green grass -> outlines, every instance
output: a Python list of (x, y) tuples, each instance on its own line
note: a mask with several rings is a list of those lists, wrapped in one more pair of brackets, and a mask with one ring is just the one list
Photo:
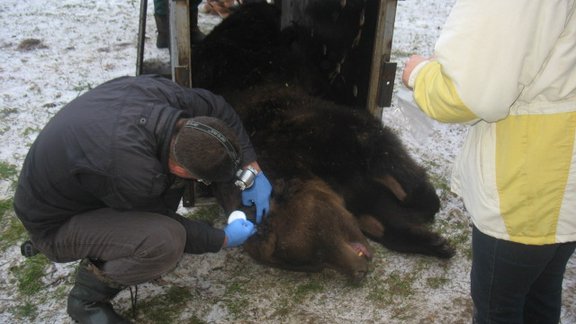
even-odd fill
[(216, 204), (212, 204), (214, 205), (209, 205), (196, 208), (193, 212), (184, 216), (190, 219), (206, 222), (207, 223), (213, 225), (218, 219), (223, 217), (223, 212), (221, 207)]
[(33, 127), (28, 127), (23, 131), (22, 136), (26, 137), (30, 135), (30, 134), (39, 133), (41, 129), (37, 127), (31, 128)]
[(446, 284), (451, 280), (445, 277), (432, 277), (426, 279), (427, 286), (433, 289), (437, 289), (440, 288)]
[(40, 292), (41, 292), (45, 285), (42, 280), (43, 279), (46, 267), (51, 263), (47, 258), (40, 254), (34, 257), (28, 258), (20, 265), (13, 267), (10, 270), (18, 281), (18, 292), (23, 296), (34, 296)]
[(12, 200), (10, 199), (8, 200), (0, 200), (0, 251), (4, 252), (7, 248), (25, 240), (27, 236), (27, 234), (22, 224), (16, 217), (13, 212), (12, 205)]
[(17, 167), (16, 166), (6, 162), (2, 161), (0, 161), (0, 179), (5, 180), (15, 180), (16, 177), (18, 173)]
[[(175, 286), (171, 286), (165, 293), (157, 295), (144, 301), (138, 301), (137, 306), (138, 318), (144, 318), (148, 321), (159, 324), (177, 323), (179, 314), (180, 314), (186, 310), (186, 302), (194, 297), (189, 288)], [(126, 313), (125, 316), (129, 316)]]
[(26, 301), (12, 310), (14, 314), (17, 318), (24, 319), (28, 319), (32, 320), (36, 318), (38, 314), (38, 306), (28, 301)]
[(324, 291), (324, 286), (322, 282), (314, 280), (310, 280), (307, 282), (302, 283), (304, 284), (300, 284), (294, 289), (293, 296), (293, 301), (296, 303), (300, 303), (304, 302), (306, 298), (315, 294), (320, 293)]
[(86, 83), (82, 83), (77, 85), (73, 87), (73, 90), (78, 92), (78, 96), (79, 95), (89, 90), (93, 89), (93, 85), (91, 83), (87, 82)]
[(0, 117), (9, 116), (7, 115), (18, 113), (18, 109), (14, 108), (2, 108), (4, 109), (0, 109)]
[(13, 266), (9, 269), (12, 277), (16, 279), (15, 285), (17, 288), (17, 296), (13, 297), (19, 300), (19, 304), (9, 310), (18, 318), (27, 321), (33, 321), (38, 314), (38, 306), (46, 302), (47, 297), (44, 293), (47, 285), (43, 280), (47, 268), (52, 262), (42, 255), (38, 255), (31, 258), (24, 259), (20, 264)]

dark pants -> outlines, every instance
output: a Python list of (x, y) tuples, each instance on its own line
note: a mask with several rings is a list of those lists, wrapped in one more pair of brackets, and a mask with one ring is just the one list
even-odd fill
[(86, 258), (103, 261), (101, 270), (106, 277), (117, 283), (124, 285), (135, 285), (155, 279), (174, 268), (183, 255), (186, 239), (186, 232), (184, 228), (178, 221), (166, 216), (152, 213), (138, 212), (122, 212), (106, 208), (88, 212), (74, 216), (52, 236), (42, 240), (33, 239), (35, 246), (50, 259), (56, 262), (68, 262)]
[(472, 240), (473, 258), (471, 276), (471, 293), (474, 304), (474, 323), (480, 324), (489, 323), (535, 323), (542, 324), (559, 322), (561, 305), (562, 284), (566, 265), (576, 246), (576, 242), (538, 246), (520, 244), (491, 237), (482, 233), (474, 226)]

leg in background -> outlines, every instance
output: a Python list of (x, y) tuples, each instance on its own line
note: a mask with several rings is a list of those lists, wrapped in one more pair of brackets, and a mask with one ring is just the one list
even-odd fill
[[(559, 318), (560, 310), (560, 295), (565, 265), (571, 253), (569, 248), (563, 248), (564, 244), (555, 244), (539, 246), (521, 244), (494, 238), (484, 234), (474, 227), (472, 241), (473, 258), (471, 276), (471, 293), (474, 304), (474, 323), (480, 324), (487, 323), (504, 323), (509, 324), (525, 322), (525, 314), (535, 315), (525, 311), (532, 307), (538, 298), (533, 298), (534, 290), (541, 292), (549, 293), (555, 297), (548, 301), (544, 312), (548, 314), (538, 319), (549, 318), (550, 322), (557, 323)], [(551, 274), (542, 276), (547, 272)], [(560, 253), (559, 250), (567, 250)]]

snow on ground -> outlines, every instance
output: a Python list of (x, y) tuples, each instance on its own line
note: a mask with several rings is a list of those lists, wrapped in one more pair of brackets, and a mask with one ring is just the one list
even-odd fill
[[(443, 203), (436, 227), (458, 245), (458, 254), (448, 262), (430, 258), (402, 255), (377, 247), (372, 271), (363, 285), (357, 287), (346, 284), (338, 274), (328, 271), (318, 274), (293, 273), (257, 265), (236, 249), (198, 256), (186, 256), (175, 270), (158, 281), (140, 286), (138, 298), (144, 305), (156, 295), (163, 294), (171, 287), (181, 287), (188, 293), (181, 311), (173, 317), (155, 318), (140, 310), (136, 323), (200, 322), (222, 323), (470, 323), (471, 303), (468, 293), (470, 260), (468, 247), (470, 231), (468, 217), (459, 199), (447, 191), (450, 167), (465, 134), (465, 127), (430, 122), (425, 128), (414, 127), (413, 115), (395, 103), (384, 111), (383, 121), (398, 131), (417, 159), (428, 167), (438, 186)], [(56, 1), (34, 0), (1, 0), (0, 5), (0, 137), (0, 162), (15, 165), (19, 170), (29, 146), (45, 123), (65, 104), (92, 87), (115, 77), (135, 74), (136, 50), (140, 1), (133, 0), (64, 0)], [(39, 297), (38, 316), (33, 320), (19, 317), (13, 310), (24, 301), (17, 299), (15, 278), (10, 269), (23, 262), (17, 244), (0, 255), (0, 323), (70, 323), (65, 311), (65, 293), (71, 286), (71, 274), (76, 264), (53, 264), (45, 276), (46, 289)], [(405, 59), (412, 53), (429, 55), (454, 0), (406, 0), (398, 2), (393, 47), (393, 60), (399, 63), (399, 73)], [(567, 270), (564, 291), (562, 323), (576, 323), (576, 257), (572, 257)], [(168, 61), (168, 51), (155, 49), (155, 30), (151, 0), (148, 11), (145, 59)], [(123, 291), (115, 301), (115, 307), (126, 314), (131, 312), (129, 292)], [(0, 184), (0, 199), (9, 199), (13, 192), (13, 182), (2, 180)], [(216, 17), (200, 15), (201, 28), (206, 32), (220, 20)], [(400, 80), (397, 76), (396, 89), (400, 88)]]

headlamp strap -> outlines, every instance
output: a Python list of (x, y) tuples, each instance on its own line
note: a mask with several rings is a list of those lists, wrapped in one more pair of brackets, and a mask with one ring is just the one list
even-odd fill
[(198, 122), (193, 120), (188, 120), (184, 127), (195, 129), (210, 135), (219, 141), (224, 147), (228, 155), (235, 165), (235, 169), (239, 169), (240, 161), (238, 157), (238, 154), (235, 148), (226, 136), (225, 136), (220, 132), (212, 127)]

